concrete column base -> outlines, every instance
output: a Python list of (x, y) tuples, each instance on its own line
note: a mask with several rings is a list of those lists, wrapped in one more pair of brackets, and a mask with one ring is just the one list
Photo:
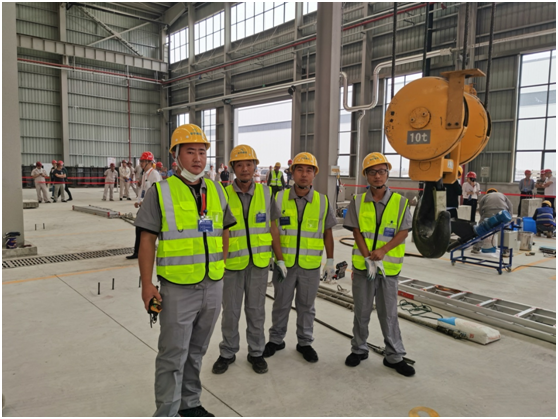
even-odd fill
[(37, 247), (28, 242), (25, 242), (25, 247), (13, 249), (8, 249), (2, 248), (2, 259), (21, 257), (32, 256), (36, 256), (38, 253)]

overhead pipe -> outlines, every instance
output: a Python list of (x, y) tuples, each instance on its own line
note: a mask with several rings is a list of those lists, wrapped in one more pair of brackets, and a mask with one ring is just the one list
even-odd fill
[[(151, 19), (144, 17), (125, 12), (120, 11), (113, 9), (97, 5), (90, 3), (86, 3), (76, 2), (74, 3), (69, 3), (70, 7), (73, 5), (77, 5), (88, 8), (102, 11), (107, 12), (114, 14), (119, 15), (130, 17), (148, 22), (155, 24), (167, 26), (169, 25), (167, 23), (160, 20)], [(142, 11), (142, 13), (149, 13), (151, 12)]]
[(127, 79), (127, 94), (128, 114), (128, 137), (129, 153), (129, 157), (128, 161), (131, 161), (131, 112), (130, 91), (130, 81), (131, 80)]
[(393, 24), (392, 47), (392, 55), (391, 78), (391, 99), (393, 99), (395, 92), (395, 73), (396, 51), (397, 25), (397, 4), (398, 3), (394, 2)]

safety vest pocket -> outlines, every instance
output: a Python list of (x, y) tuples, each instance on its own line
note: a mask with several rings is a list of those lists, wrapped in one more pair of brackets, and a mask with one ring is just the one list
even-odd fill
[(240, 250), (240, 242), (241, 238), (239, 237), (229, 237), (229, 255), (232, 251), (233, 252)]
[(304, 230), (309, 231), (317, 231), (319, 223), (319, 220), (317, 219), (310, 219), (310, 218), (305, 220), (305, 226)]
[[(253, 242), (251, 244), (254, 246), (271, 246), (272, 241), (272, 237), (271, 234), (259, 234), (258, 236), (257, 234), (258, 241), (257, 239), (258, 243), (257, 244)], [(251, 239), (254, 241), (256, 241), (252, 239), (254, 238)]]

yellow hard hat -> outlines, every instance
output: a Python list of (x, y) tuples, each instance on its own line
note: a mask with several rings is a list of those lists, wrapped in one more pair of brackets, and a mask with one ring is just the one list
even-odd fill
[(279, 167), (280, 168), (281, 167), (281, 163), (279, 162), (277, 162), (274, 167)]
[(177, 145), (181, 144), (185, 144), (200, 143), (205, 145), (206, 150), (210, 148), (210, 143), (201, 128), (194, 124), (186, 124), (180, 126), (174, 130), (171, 139), (171, 143), (170, 147), (169, 152), (172, 152), (173, 148)]
[(246, 145), (238, 145), (231, 151), (229, 165), (232, 166), (232, 163), (236, 161), (249, 160), (256, 160), (256, 165), (260, 163), (255, 152), (250, 146)]
[(493, 192), (497, 192), (499, 191), (495, 188), (489, 188), (486, 192), (487, 194)]
[(461, 166), (459, 166), (458, 169), (458, 177), (462, 178), (461, 177), (463, 173), (463, 170)]
[(364, 158), (363, 163), (363, 167), (362, 172), (363, 176), (366, 176), (366, 169), (373, 166), (380, 164), (385, 164), (388, 166), (388, 170), (389, 170), (393, 169), (391, 165), (384, 155), (378, 152), (374, 152), (369, 154)]
[(550, 207), (552, 207), (552, 205), (550, 201), (546, 200), (541, 203), (544, 204), (545, 204), (549, 206)]
[(294, 158), (291, 166), (294, 167), (298, 164), (312, 166), (316, 168), (315, 174), (317, 175), (319, 173), (319, 169), (317, 161), (315, 157), (315, 156), (310, 153), (306, 152), (302, 152), (298, 154), (294, 157)]

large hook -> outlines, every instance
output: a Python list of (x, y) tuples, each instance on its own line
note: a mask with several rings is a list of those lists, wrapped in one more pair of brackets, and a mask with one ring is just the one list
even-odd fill
[[(441, 181), (438, 182), (425, 182), (423, 194), (419, 201), (413, 217), (413, 240), (419, 252), (424, 256), (428, 258), (440, 258), (446, 251), (450, 242), (451, 230), (450, 213), (446, 211), (441, 211), (437, 216), (437, 192), (443, 191), (443, 185)], [(441, 195), (438, 198), (442, 199)], [(445, 208), (445, 198), (444, 203)]]

